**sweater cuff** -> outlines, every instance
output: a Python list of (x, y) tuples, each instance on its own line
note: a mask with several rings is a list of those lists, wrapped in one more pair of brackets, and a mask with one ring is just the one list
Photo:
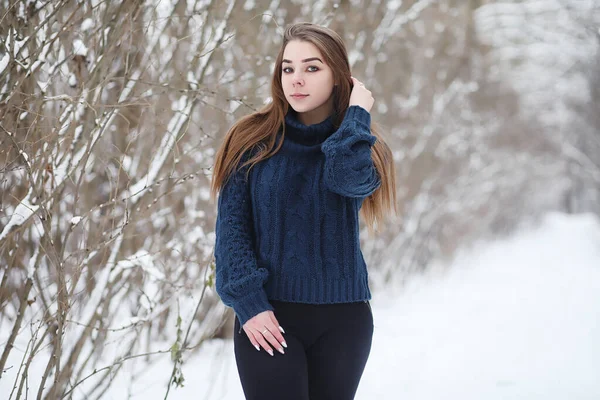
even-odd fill
[(261, 312), (269, 310), (275, 310), (268, 300), (265, 291), (261, 289), (261, 290), (254, 292), (237, 302), (233, 307), (236, 314), (241, 325), (242, 326), (250, 319)]
[(345, 115), (344, 120), (349, 122), (353, 120), (358, 123), (365, 126), (366, 128), (370, 130), (371, 122), (371, 114), (367, 110), (360, 106), (356, 105), (351, 105), (346, 111)]

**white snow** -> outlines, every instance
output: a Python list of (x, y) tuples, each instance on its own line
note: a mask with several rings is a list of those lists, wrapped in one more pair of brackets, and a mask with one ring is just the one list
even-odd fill
[[(476, 246), (471, 250), (461, 252), (450, 266), (432, 266), (425, 275), (412, 278), (401, 291), (375, 291), (372, 303), (375, 326), (372, 349), (357, 395), (356, 400), (379, 399), (453, 399), (478, 400), (512, 399), (533, 400), (600, 399), (600, 262), (600, 219), (591, 215), (548, 214), (540, 228), (526, 230), (508, 239)], [(185, 379), (183, 388), (172, 388), (168, 398), (177, 399), (239, 400), (243, 398), (230, 340), (213, 340), (205, 343), (198, 353), (184, 360), (182, 369)], [(103, 397), (107, 399), (163, 399), (172, 366), (169, 352), (151, 356), (149, 366), (140, 360), (126, 361), (123, 373), (116, 376), (114, 384)], [(7, 364), (9, 368), (0, 382), (0, 392), (7, 393), (11, 390), (20, 357), (18, 352), (12, 352)], [(29, 373), (30, 382), (34, 382), (46, 364), (33, 363)], [(168, 350), (169, 343), (154, 343), (152, 350)], [(21, 335), (15, 344), (24, 347), (27, 335)], [(4, 339), (10, 333), (4, 327), (0, 335)], [(128, 323), (136, 324), (138, 316), (131, 316)]]
[(36, 264), (40, 249), (41, 246), (36, 246), (34, 253), (30, 259), (28, 265), (27, 269), (28, 273), (27, 275), (27, 279), (34, 279), (34, 274), (37, 267)]
[(10, 59), (8, 52), (5, 52), (0, 60), (0, 74), (2, 73), (7, 66)]
[(86, 18), (82, 23), (80, 29), (84, 32), (92, 29), (95, 25), (94, 21), (90, 18)]
[(28, 165), (29, 163), (29, 157), (27, 153), (26, 153), (21, 149), (20, 148), (19, 153), (23, 158)]
[(76, 225), (81, 221), (82, 217), (80, 216), (75, 216), (71, 218), (70, 222), (72, 225)]
[(35, 205), (31, 204), (31, 199), (33, 195), (33, 191), (31, 187), (27, 194), (16, 207), (11, 217), (11, 218), (5, 226), (0, 234), (0, 241), (1, 243), (8, 234), (8, 233), (20, 226), (24, 223), (36, 212), (40, 205)]
[(20, 2), (18, 5), (17, 10), (17, 15), (18, 19), (23, 20), (21, 21), (26, 21), (25, 5), (24, 2)]
[[(434, 268), (422, 277), (416, 277), (398, 294), (391, 292), (375, 293), (372, 303), (375, 325), (372, 351), (355, 399), (458, 399), (473, 400), (514, 399), (533, 400), (600, 399), (600, 291), (600, 220), (590, 215), (569, 216), (551, 213), (540, 228), (524, 232), (509, 239), (479, 246), (471, 252), (463, 252), (443, 274), (442, 268)], [(243, 398), (230, 340), (214, 340), (182, 365), (186, 386), (170, 391), (174, 399), (199, 399), (230, 400)], [(169, 355), (160, 356), (135, 381), (130, 398), (163, 399), (170, 369)], [(124, 399), (128, 382), (122, 379), (105, 398)]]
[(88, 49), (86, 45), (84, 44), (82, 40), (78, 39), (74, 39), (76, 40), (73, 40), (73, 54), (75, 54), (83, 56), (87, 56)]
[[(566, 216), (554, 214), (548, 216), (542, 228), (524, 233), (509, 240), (482, 246), (475, 251), (458, 257), (445, 275), (433, 272), (412, 281), (400, 296), (391, 300), (382, 295), (373, 300), (377, 330), (371, 358), (358, 398), (465, 399), (600, 399), (600, 305), (600, 222), (592, 216)], [(390, 370), (393, 374), (380, 374)]]
[(398, 10), (402, 5), (402, 1), (400, 0), (389, 0), (386, 5), (388, 11), (390, 12), (394, 12)]

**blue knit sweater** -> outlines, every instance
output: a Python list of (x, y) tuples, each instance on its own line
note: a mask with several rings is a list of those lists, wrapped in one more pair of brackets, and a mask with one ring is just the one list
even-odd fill
[[(248, 166), (238, 169), (222, 186), (218, 201), (218, 211), (215, 230), (216, 291), (225, 305), (232, 307), (242, 326), (249, 319), (261, 312), (274, 309), (269, 300), (317, 304), (364, 301), (371, 299), (367, 269), (359, 243), (359, 213), (363, 200), (382, 184), (371, 157), (371, 148), (377, 139), (370, 131), (370, 113), (360, 106), (350, 106), (339, 129), (335, 130), (331, 117), (320, 123), (308, 126), (299, 122), (292, 111), (285, 116), (286, 129), (282, 147), (275, 155), (256, 164), (251, 170), (247, 182), (245, 177)], [(280, 130), (277, 134), (278, 141), (283, 140)], [(242, 160), (247, 160), (249, 151)]]

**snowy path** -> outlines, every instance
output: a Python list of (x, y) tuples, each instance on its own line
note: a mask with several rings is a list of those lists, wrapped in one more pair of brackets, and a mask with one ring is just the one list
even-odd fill
[[(528, 399), (600, 399), (600, 223), (589, 216), (551, 215), (543, 227), (491, 245), (480, 247), (476, 252), (460, 256), (444, 276), (437, 272), (413, 279), (410, 285), (395, 299), (379, 292), (372, 301), (376, 327), (372, 351), (356, 400), (381, 399), (468, 399)], [(215, 341), (184, 367), (186, 386), (173, 392), (172, 399), (215, 399), (230, 400), (243, 398), (235, 367), (231, 342)], [(157, 366), (149, 375), (139, 398), (162, 398), (166, 368)], [(113, 391), (114, 399), (123, 399)], [(212, 383), (212, 391), (205, 392)]]

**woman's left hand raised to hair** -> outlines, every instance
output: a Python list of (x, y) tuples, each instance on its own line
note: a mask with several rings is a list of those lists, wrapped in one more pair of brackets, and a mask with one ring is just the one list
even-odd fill
[(349, 106), (356, 105), (360, 106), (366, 110), (366, 111), (370, 112), (372, 106), (374, 101), (371, 91), (365, 88), (364, 84), (352, 76), (353, 86), (351, 93), (349, 102)]

